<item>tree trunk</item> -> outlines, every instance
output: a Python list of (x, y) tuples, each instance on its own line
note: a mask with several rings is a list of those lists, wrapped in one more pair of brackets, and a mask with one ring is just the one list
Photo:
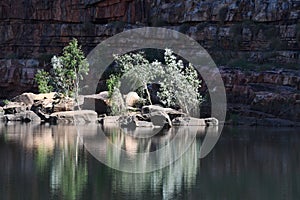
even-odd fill
[(150, 103), (151, 106), (152, 104), (151, 97), (146, 83), (145, 86), (144, 85), (147, 95), (148, 99)]

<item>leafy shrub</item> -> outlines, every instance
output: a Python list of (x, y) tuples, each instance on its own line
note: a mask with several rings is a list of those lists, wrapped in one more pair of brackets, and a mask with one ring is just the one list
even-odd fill
[(89, 65), (80, 46), (78, 45), (78, 41), (74, 38), (63, 50), (63, 55), (59, 57), (55, 56), (52, 57), (51, 62), (52, 66), (53, 66), (52, 70), (48, 73), (42, 70), (38, 72), (35, 76), (36, 81), (37, 81), (40, 92), (44, 92), (55, 91), (63, 94), (67, 96), (76, 97), (78, 96), (79, 88), (79, 81), (83, 79), (83, 75), (88, 73), (89, 69)]
[(120, 77), (117, 75), (112, 74), (111, 76), (110, 74), (110, 78), (107, 80), (106, 84), (107, 83), (108, 90), (109, 96), (110, 97), (112, 96), (115, 89), (119, 87), (120, 87)]
[(48, 93), (53, 91), (53, 88), (51, 84), (50, 86), (50, 82), (51, 78), (49, 73), (43, 70), (38, 70), (35, 76), (35, 81), (36, 81), (38, 85), (38, 89), (40, 93)]
[[(152, 83), (156, 83), (160, 85), (160, 89), (157, 95), (164, 104), (171, 107), (178, 105), (186, 112), (189, 113), (193, 112), (193, 108), (197, 108), (202, 99), (198, 89), (201, 87), (197, 72), (191, 64), (184, 66), (183, 61), (177, 59), (177, 58), (170, 49), (165, 49), (164, 56), (165, 67), (161, 62), (157, 61), (150, 62), (145, 57), (143, 53), (134, 53), (126, 54), (121, 56), (115, 55), (115, 60), (122, 69), (123, 76), (133, 82), (137, 87), (142, 86), (143, 87), (149, 102), (148, 103), (152, 104), (149, 90), (148, 89), (148, 84)], [(117, 85), (113, 75), (108, 82), (111, 86)]]
[(6, 99), (4, 100), (3, 101), (4, 105), (8, 105), (10, 102), (10, 101)]

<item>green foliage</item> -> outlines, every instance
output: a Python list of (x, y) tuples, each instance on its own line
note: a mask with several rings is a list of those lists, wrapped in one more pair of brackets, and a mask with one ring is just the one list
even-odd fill
[(122, 73), (124, 74), (124, 77), (133, 82), (133, 85), (137, 85), (139, 87), (144, 87), (145, 91), (146, 91), (149, 103), (152, 104), (149, 91), (148, 90), (147, 84), (152, 80), (154, 79), (153, 72), (156, 70), (153, 70), (149, 61), (145, 58), (143, 53), (129, 53), (131, 54), (126, 54), (121, 56), (117, 56), (117, 55), (114, 56), (118, 64), (122, 69)]
[(111, 76), (110, 74), (110, 78), (106, 81), (108, 89), (109, 97), (112, 97), (113, 93), (116, 88), (120, 87), (120, 77), (117, 75), (112, 74)]
[(124, 100), (123, 100), (121, 92), (120, 92), (119, 88), (115, 88), (110, 98), (111, 115), (121, 115), (125, 113), (126, 112), (126, 108)]
[(60, 71), (55, 75), (57, 75), (64, 79), (63, 80), (63, 85), (65, 85), (65, 87), (61, 88), (63, 94), (65, 94), (68, 96), (78, 96), (79, 88), (79, 80), (83, 80), (83, 75), (88, 73), (89, 69), (89, 65), (80, 46), (78, 45), (78, 41), (74, 38), (63, 50), (63, 55), (59, 58), (61, 61), (63, 68), (58, 70)]
[(7, 105), (11, 102), (10, 101), (6, 99), (2, 101), (4, 102), (3, 103), (6, 105)]
[(48, 93), (54, 90), (53, 89), (52, 85), (50, 85), (50, 80), (51, 78), (49, 73), (43, 70), (38, 70), (35, 76), (35, 81), (37, 82), (39, 91), (41, 93)]
[(41, 92), (46, 92), (55, 91), (63, 94), (67, 96), (76, 97), (78, 96), (79, 88), (79, 81), (83, 79), (83, 75), (88, 73), (89, 69), (89, 65), (80, 46), (78, 45), (78, 41), (74, 38), (63, 50), (63, 55), (59, 57), (55, 56), (52, 57), (51, 62), (53, 68), (50, 72), (50, 74), (42, 70), (37, 73), (35, 77), (38, 84), (39, 90)]
[[(119, 56), (116, 55), (115, 58), (118, 64), (122, 69), (123, 76), (132, 82), (137, 88), (141, 86), (143, 87), (147, 97), (148, 103), (152, 104), (149, 91), (147, 86), (151, 83), (157, 83), (161, 86), (158, 95), (162, 102), (167, 106), (173, 106), (178, 105), (189, 114), (193, 111), (189, 108), (197, 108), (201, 100), (201, 97), (199, 93), (200, 83), (197, 72), (191, 64), (184, 66), (183, 61), (177, 59), (177, 58), (170, 49), (166, 49), (164, 55), (164, 60), (165, 66), (156, 60), (152, 62), (146, 59), (143, 53), (132, 53)], [(113, 86), (114, 79), (110, 79), (109, 83)]]
[(176, 56), (173, 53), (170, 49), (166, 49), (164, 55), (166, 66), (163, 73), (167, 76), (163, 76), (160, 83), (161, 89), (158, 95), (165, 105), (170, 106), (175, 106), (177, 103), (185, 112), (190, 113), (193, 111), (189, 109), (192, 107), (194, 108), (198, 106), (202, 99), (201, 95), (199, 93), (199, 88), (201, 87), (197, 72), (191, 64), (184, 66), (182, 60), (177, 60)]

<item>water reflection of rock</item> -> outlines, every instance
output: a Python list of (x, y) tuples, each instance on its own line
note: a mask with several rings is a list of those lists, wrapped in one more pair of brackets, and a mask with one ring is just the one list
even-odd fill
[[(201, 142), (200, 137), (205, 135), (207, 131), (207, 127), (176, 127), (158, 132), (154, 129), (148, 128), (142, 128), (142, 138), (138, 137), (140, 129), (122, 129), (118, 127), (106, 127), (104, 131), (106, 139), (101, 136), (102, 127), (84, 126), (80, 130), (85, 146), (92, 155), (99, 160), (107, 162), (106, 164), (122, 171), (123, 169), (127, 170), (133, 167), (139, 172), (146, 172), (149, 166), (157, 165), (157, 170), (149, 173), (136, 173), (112, 172), (112, 186), (114, 190), (137, 195), (142, 194), (136, 191), (141, 191), (147, 188), (154, 193), (162, 193), (167, 200), (175, 196), (177, 191), (181, 191), (183, 186), (188, 188), (195, 183), (200, 153)], [(174, 154), (179, 154), (183, 153), (177, 160), (166, 167), (161, 168), (160, 164), (165, 160), (170, 160), (170, 157), (174, 157)], [(160, 149), (164, 149), (161, 153), (157, 154), (153, 157), (146, 155), (140, 156), (139, 153), (150, 153)], [(210, 133), (213, 134), (217, 129), (210, 128)], [(186, 141), (192, 141), (187, 148)], [(134, 166), (128, 161), (129, 160), (134, 160)], [(137, 200), (143, 198), (142, 196), (136, 196)], [(199, 135), (197, 140), (194, 136)], [(153, 132), (157, 133), (156, 136)]]
[[(43, 177), (50, 177), (50, 181), (49, 185), (53, 195), (61, 194), (66, 199), (77, 199), (81, 194), (87, 183), (88, 172), (86, 159), (82, 146), (79, 145), (79, 139), (77, 136), (77, 132), (76, 127), (64, 125), (57, 126), (11, 123), (5, 125), (0, 123), (0, 133), (3, 133), (6, 141), (16, 143), (22, 148), (21, 154), (26, 161), (25, 163), (32, 163), (32, 170), (30, 176), (35, 177), (36, 172), (39, 176), (39, 180)], [(13, 162), (19, 162), (18, 160)]]

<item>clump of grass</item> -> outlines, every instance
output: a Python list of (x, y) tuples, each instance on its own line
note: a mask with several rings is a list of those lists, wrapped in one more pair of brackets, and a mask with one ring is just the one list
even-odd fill
[(11, 102), (7, 99), (3, 100), (4, 105), (7, 105)]

